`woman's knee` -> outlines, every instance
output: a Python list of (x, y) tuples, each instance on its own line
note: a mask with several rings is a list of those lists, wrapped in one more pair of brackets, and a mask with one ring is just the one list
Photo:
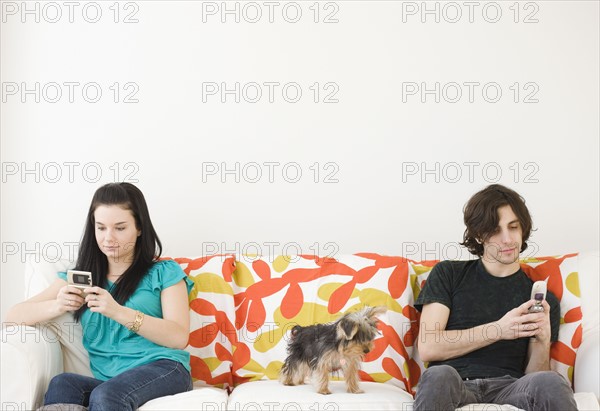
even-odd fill
[(117, 409), (122, 410), (135, 410), (137, 407), (132, 398), (117, 391), (109, 384), (105, 383), (97, 387), (91, 392), (89, 402), (89, 410), (92, 411)]
[(66, 385), (73, 385), (73, 382), (77, 379), (78, 375), (77, 374), (67, 373), (62, 373), (57, 375), (52, 378), (49, 384), (49, 389), (52, 388), (59, 387), (63, 387)]

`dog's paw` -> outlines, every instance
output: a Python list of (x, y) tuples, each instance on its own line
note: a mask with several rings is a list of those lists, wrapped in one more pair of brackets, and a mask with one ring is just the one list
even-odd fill
[(331, 391), (327, 388), (323, 390), (319, 390), (318, 393), (320, 394), (327, 395), (331, 394)]
[(347, 392), (357, 394), (364, 393), (364, 390), (360, 389), (348, 389)]

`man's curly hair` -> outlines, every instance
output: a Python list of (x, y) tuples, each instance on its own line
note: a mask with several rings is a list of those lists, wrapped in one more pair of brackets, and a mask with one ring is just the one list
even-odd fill
[(517, 217), (521, 225), (523, 238), (520, 252), (522, 252), (528, 247), (527, 242), (532, 230), (532, 219), (523, 199), (520, 195), (513, 190), (499, 184), (492, 184), (471, 197), (463, 209), (464, 217), (464, 222), (466, 227), (461, 245), (465, 246), (471, 253), (480, 257), (483, 255), (484, 250), (483, 243), (494, 233), (497, 228), (499, 220), (498, 209), (508, 204)]

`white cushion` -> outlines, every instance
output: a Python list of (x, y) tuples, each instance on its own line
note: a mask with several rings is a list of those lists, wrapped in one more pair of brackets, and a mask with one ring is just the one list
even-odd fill
[(598, 292), (600, 288), (600, 255), (599, 251), (579, 253), (579, 279), (582, 304), (583, 326), (582, 344), (579, 348), (574, 369), (574, 389), (578, 392), (593, 392), (596, 398), (600, 398), (600, 374), (597, 369), (600, 362), (600, 331), (599, 320), (600, 314)]
[(190, 391), (175, 395), (162, 397), (149, 401), (139, 408), (140, 411), (163, 410), (189, 410), (218, 411), (225, 410), (228, 398), (227, 391), (221, 389), (210, 387), (198, 387)]
[(2, 329), (2, 343), (0, 347), (1, 370), (0, 399), (2, 410), (32, 410), (42, 405), (44, 395), (51, 378), (63, 371), (63, 358), (57, 336), (49, 328), (21, 326), (7, 323)]
[[(62, 347), (63, 359), (63, 367), (65, 372), (70, 372), (88, 376), (92, 376), (89, 361), (89, 356), (82, 343), (82, 328), (80, 323), (76, 323), (71, 313), (64, 314), (43, 324), (50, 328), (57, 336)], [(25, 298), (29, 298), (37, 294), (45, 289), (57, 279), (57, 272), (66, 271), (74, 266), (74, 262), (63, 259), (55, 259), (47, 256), (37, 261), (32, 257), (28, 259), (26, 263), (25, 276)]]
[(284, 410), (288, 411), (303, 410), (333, 410), (337, 411), (346, 410), (412, 410), (413, 397), (403, 390), (390, 384), (367, 382), (360, 382), (360, 387), (366, 392), (359, 394), (346, 393), (345, 381), (331, 381), (329, 387), (333, 394), (325, 395), (317, 393), (315, 386), (308, 384), (297, 386), (286, 386), (277, 381), (271, 380), (264, 380), (245, 383), (236, 387), (230, 395), (228, 409), (253, 411), (264, 410)]
[(39, 256), (29, 256), (25, 265), (25, 300), (36, 295), (47, 288), (58, 278), (57, 273), (61, 271), (65, 271), (74, 267), (74, 262), (64, 259), (57, 259), (47, 256), (42, 256), (40, 259)]
[(495, 404), (480, 403), (478, 404), (470, 404), (457, 409), (457, 411), (522, 411), (522, 410), (514, 406), (506, 404), (501, 405)]
[(580, 411), (596, 411), (600, 410), (600, 405), (597, 398), (595, 394), (590, 392), (576, 392), (575, 395), (575, 400), (577, 404), (577, 409)]

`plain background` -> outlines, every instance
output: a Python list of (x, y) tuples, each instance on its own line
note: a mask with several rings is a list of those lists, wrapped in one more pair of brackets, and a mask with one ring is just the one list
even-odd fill
[(338, 1), (334, 2), (195, 2), (191, 1), (81, 2), (2, 2), (1, 51), (2, 112), (1, 125), (2, 190), (1, 229), (2, 243), (1, 312), (22, 299), (25, 258), (43, 259), (58, 251), (67, 258), (80, 238), (91, 196), (101, 184), (114, 181), (132, 181), (143, 190), (167, 256), (193, 256), (217, 252), (334, 255), (367, 251), (422, 259), (469, 258), (457, 244), (463, 238), (462, 207), (471, 195), (493, 182), (505, 183), (525, 197), (536, 226), (527, 255), (551, 255), (599, 249), (599, 3), (595, 1), (465, 2)]

